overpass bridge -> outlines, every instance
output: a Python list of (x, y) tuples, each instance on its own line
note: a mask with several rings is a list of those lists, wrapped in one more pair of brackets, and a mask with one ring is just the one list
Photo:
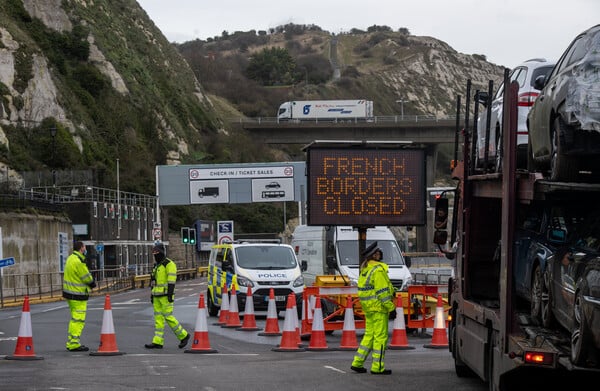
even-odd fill
[(456, 116), (446, 116), (442, 117), (429, 115), (415, 116), (401, 116), (379, 116), (367, 119), (340, 120), (332, 119), (321, 119), (297, 121), (281, 121), (274, 117), (233, 119), (229, 122), (249, 131), (256, 138), (265, 144), (307, 144), (316, 140), (353, 140), (410, 142), (416, 145), (432, 146), (455, 142), (456, 129), (459, 129)]
[(437, 164), (438, 147), (442, 144), (455, 144), (457, 129), (461, 129), (460, 119), (456, 115), (450, 116), (418, 115), (393, 116), (378, 116), (367, 119), (321, 119), (297, 121), (282, 121), (275, 117), (232, 119), (230, 123), (235, 124), (250, 133), (257, 141), (267, 144), (300, 144), (307, 145), (314, 141), (338, 141), (342, 140), (363, 141), (378, 141), (410, 143), (415, 146), (424, 147), (426, 151), (427, 186), (433, 186)]

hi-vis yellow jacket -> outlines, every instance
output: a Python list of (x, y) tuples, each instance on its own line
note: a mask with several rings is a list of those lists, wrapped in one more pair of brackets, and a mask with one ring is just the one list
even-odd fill
[(175, 285), (177, 277), (177, 267), (174, 261), (170, 260), (169, 258), (165, 258), (164, 260), (154, 266), (151, 276), (152, 276), (152, 287), (151, 292), (152, 296), (164, 296), (169, 294), (169, 285)]
[(66, 260), (63, 279), (63, 297), (70, 300), (88, 300), (91, 288), (95, 287), (95, 282), (85, 262), (85, 256), (81, 253), (77, 251), (74, 251)]
[(369, 260), (366, 266), (361, 272), (358, 281), (358, 295), (363, 311), (368, 312), (376, 312), (389, 313), (395, 309), (394, 296), (395, 291), (388, 276), (388, 268), (387, 264), (373, 260)]

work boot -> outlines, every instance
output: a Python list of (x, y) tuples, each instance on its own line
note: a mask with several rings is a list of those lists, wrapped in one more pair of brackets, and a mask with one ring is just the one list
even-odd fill
[(68, 348), (69, 351), (74, 352), (80, 352), (89, 351), (89, 348), (83, 345), (80, 345), (80, 346), (72, 348)]
[(393, 372), (389, 369), (384, 369), (383, 371), (379, 372), (377, 372), (371, 371), (371, 374), (376, 375), (389, 375)]
[(180, 342), (178, 346), (180, 349), (186, 346), (190, 338), (190, 334), (188, 333)]
[(155, 343), (151, 343), (149, 344), (144, 344), (145, 348), (150, 349), (162, 349), (163, 347), (163, 345), (160, 345)]
[(351, 366), (351, 370), (352, 370), (358, 373), (366, 373), (366, 368), (362, 367)]

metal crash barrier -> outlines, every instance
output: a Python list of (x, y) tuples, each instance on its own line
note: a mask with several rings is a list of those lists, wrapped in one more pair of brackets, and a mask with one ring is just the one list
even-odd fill
[[(353, 308), (356, 329), (364, 329), (365, 325), (364, 315), (358, 298), (356, 286), (343, 286), (344, 282), (339, 277), (335, 280), (321, 281), (317, 279), (315, 285), (306, 287), (303, 293), (301, 328), (301, 335), (311, 334), (316, 297), (321, 301), (324, 327), (324, 331), (342, 330), (344, 326), (344, 315), (347, 308)], [(438, 298), (441, 293), (444, 306), (444, 312), (448, 314), (448, 290), (447, 285), (410, 285), (407, 292), (396, 292), (396, 298), (400, 297), (404, 315), (407, 320), (406, 327), (412, 329), (420, 329), (433, 328)], [(325, 284), (328, 286), (321, 286), (317, 284)]]
[(411, 314), (408, 318), (407, 325), (408, 328), (419, 329), (434, 328), (435, 308), (437, 307), (438, 295), (441, 295), (444, 308), (446, 327), (448, 322), (447, 317), (449, 307), (448, 302), (448, 289), (447, 285), (410, 285), (408, 288), (407, 303), (403, 302), (403, 306), (406, 310), (408, 304), (411, 309)]

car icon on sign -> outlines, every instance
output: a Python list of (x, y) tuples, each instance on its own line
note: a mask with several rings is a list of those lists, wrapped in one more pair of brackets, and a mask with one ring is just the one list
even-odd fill
[(277, 188), (277, 189), (281, 187), (279, 183), (275, 181), (274, 181), (265, 185), (265, 188), (270, 189), (272, 189)]

